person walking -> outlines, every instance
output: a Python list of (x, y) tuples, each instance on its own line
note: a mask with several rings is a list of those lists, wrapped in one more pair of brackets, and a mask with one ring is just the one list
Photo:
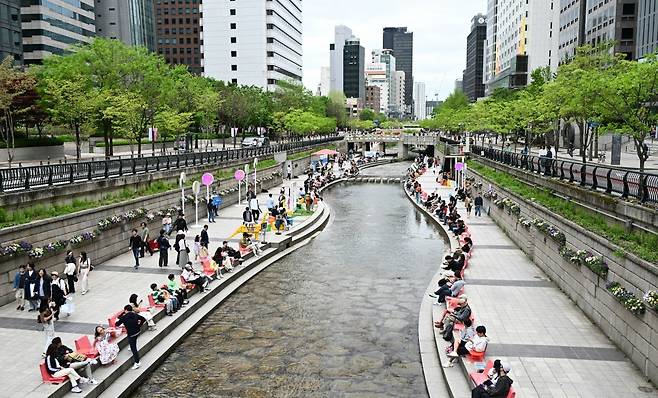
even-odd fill
[(76, 290), (75, 289), (75, 283), (78, 279), (77, 275), (78, 267), (76, 259), (72, 255), (71, 251), (71, 257), (67, 256), (67, 261), (66, 265), (64, 269), (64, 273), (66, 277), (67, 286), (66, 291), (70, 294), (75, 294)]
[(208, 222), (210, 223), (214, 223), (215, 221), (215, 217), (216, 207), (213, 202), (212, 198), (208, 198), (207, 206)]
[(133, 312), (132, 305), (125, 305), (123, 314), (118, 317), (116, 324), (117, 327), (123, 325), (124, 325), (127, 331), (128, 339), (130, 348), (133, 355), (134, 363), (131, 369), (138, 369), (140, 366), (140, 358), (137, 346), (137, 340), (140, 333), (141, 325), (147, 322), (145, 318)]
[(27, 277), (25, 267), (24, 265), (21, 265), (16, 273), (14, 277), (13, 284), (13, 288), (15, 292), (15, 298), (18, 305), (16, 309), (19, 311), (23, 311), (25, 302), (25, 285), (27, 281)]
[(48, 307), (50, 306), (46, 306), (40, 310), (39, 321), (42, 325), (44, 334), (44, 346), (42, 354), (42, 358), (46, 356), (46, 352), (51, 342), (54, 337), (55, 330), (54, 329), (54, 315), (53, 311)]
[(250, 207), (246, 207), (242, 215), (243, 219), (243, 223), (246, 227), (247, 226), (253, 225), (254, 221), (253, 220), (253, 214), (250, 209)]
[(169, 234), (172, 229), (172, 224), (171, 215), (172, 214), (168, 213), (163, 217), (162, 222), (162, 228), (165, 232), (165, 233)]
[(204, 226), (200, 234), (200, 245), (205, 248), (208, 249), (209, 241), (208, 229), (208, 225), (204, 225)]
[(87, 293), (89, 289), (88, 279), (90, 271), (92, 270), (91, 262), (88, 257), (86, 252), (82, 251), (79, 258), (78, 265), (80, 278), (81, 288), (82, 289), (81, 294), (83, 295)]
[(183, 213), (181, 212), (173, 224), (169, 234), (171, 234), (171, 231), (180, 231), (187, 232), (188, 230), (187, 224)]
[(475, 214), (476, 217), (481, 217), (481, 209), (483, 205), (483, 199), (482, 197), (478, 192), (474, 200)]
[(129, 241), (129, 248), (132, 252), (135, 259), (135, 263), (134, 268), (136, 271), (140, 265), (139, 263), (140, 251), (142, 248), (143, 243), (141, 237), (138, 233), (137, 229), (132, 229), (132, 235)]
[(469, 194), (464, 199), (464, 203), (466, 210), (468, 216), (470, 217), (472, 209), (472, 200)]
[(49, 304), (53, 313), (55, 320), (59, 320), (60, 308), (66, 303), (67, 289), (67, 281), (60, 278), (58, 272), (52, 270), (51, 275), (51, 296)]
[(292, 178), (292, 164), (289, 162), (288, 161), (287, 168), (287, 179), (290, 181)]
[(261, 212), (258, 200), (255, 195), (250, 199), (249, 203), (249, 207), (252, 213), (252, 218), (254, 223), (258, 223), (259, 217)]
[(140, 257), (144, 258), (145, 254), (145, 251), (148, 251), (151, 256), (153, 255), (153, 252), (151, 248), (148, 244), (150, 231), (146, 223), (142, 221), (141, 226), (141, 234), (140, 234), (142, 241), (142, 247), (140, 253)]
[(39, 305), (37, 286), (39, 276), (32, 262), (28, 262), (25, 280), (24, 291), (25, 289), (24, 295), (25, 299), (27, 299), (30, 305), (28, 312), (35, 311), (38, 309)]
[(164, 229), (160, 231), (160, 235), (157, 241), (159, 246), (159, 267), (168, 267), (168, 252), (171, 248), (171, 245)]
[(36, 285), (36, 290), (35, 290), (39, 300), (39, 309), (40, 311), (49, 306), (51, 295), (51, 278), (43, 268), (38, 271), (38, 279)]

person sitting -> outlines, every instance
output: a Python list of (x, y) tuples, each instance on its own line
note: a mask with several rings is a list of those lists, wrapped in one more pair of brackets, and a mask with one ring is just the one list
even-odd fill
[(459, 236), (460, 235), (465, 231), (466, 227), (464, 221), (460, 219), (459, 219), (452, 225), (451, 229), (455, 235), (455, 236)]
[(461, 264), (458, 262), (459, 258), (452, 255), (447, 255), (444, 260), (442, 267), (443, 269), (451, 271), (455, 274), (455, 276), (461, 277), (461, 272), (463, 267), (463, 263)]
[(251, 238), (250, 240), (251, 235), (249, 233), (245, 232), (244, 232), (240, 241), (239, 244), (240, 249), (243, 250), (247, 249), (254, 253), (255, 256), (260, 256), (260, 249), (257, 243), (252, 242)]
[[(234, 266), (239, 262), (243, 261), (240, 251), (235, 249), (230, 246), (227, 241), (223, 241), (222, 247), (218, 249), (213, 258), (219, 265), (220, 263), (219, 259), (227, 256), (232, 259), (231, 265)], [(221, 252), (221, 256), (217, 256), (217, 252)]]
[(159, 288), (155, 282), (150, 285), (151, 290), (151, 294), (155, 302), (161, 304), (165, 304), (165, 311), (167, 316), (172, 316), (178, 310), (173, 299), (169, 294), (169, 292)]
[(131, 294), (129, 300), (129, 304), (133, 307), (133, 312), (137, 313), (146, 319), (149, 329), (154, 330), (157, 328), (153, 319), (153, 315), (149, 309), (141, 307), (143, 300), (139, 299), (137, 294)]
[[(457, 306), (454, 309), (448, 308), (445, 312), (442, 319), (435, 322), (435, 327), (436, 327), (444, 331), (444, 340), (447, 336), (451, 336), (454, 325), (457, 321), (463, 323), (464, 319), (469, 319), (471, 315), (471, 309), (468, 303), (468, 299), (466, 295), (462, 294), (457, 302)], [(451, 337), (448, 341), (452, 341)]]
[(494, 364), (488, 375), (488, 380), (474, 388), (472, 392), (471, 398), (495, 398), (500, 397), (502, 398), (507, 397), (511, 388), (513, 381), (508, 375), (512, 368), (508, 364), (497, 359)]
[(274, 224), (277, 236), (278, 235), (280, 235), (282, 230), (285, 229), (286, 225), (286, 209), (283, 207), (279, 207), (273, 215), (274, 215), (275, 219), (275, 223)]
[(99, 360), (101, 364), (106, 365), (114, 362), (119, 354), (119, 347), (117, 343), (110, 341), (111, 337), (111, 333), (101, 326), (97, 326), (95, 329), (94, 338), (94, 344), (99, 354)]
[(442, 366), (447, 367), (452, 367), (455, 360), (460, 356), (465, 356), (472, 352), (476, 352), (481, 353), (485, 352), (488, 344), (488, 339), (486, 335), (486, 327), (481, 325), (476, 328), (473, 333), (472, 321), (469, 319), (465, 319), (464, 324), (465, 328), (461, 331), (461, 337), (458, 343), (455, 343), (456, 347), (451, 352), (447, 354), (449, 358), (448, 362)]
[(201, 292), (208, 290), (209, 279), (206, 276), (199, 273), (194, 270), (191, 262), (188, 262), (185, 266), (181, 275), (186, 282), (197, 286)]
[(444, 281), (444, 284), (440, 285), (438, 290), (433, 294), (435, 295), (430, 294), (431, 297), (436, 297), (438, 303), (442, 303), (446, 301), (446, 296), (457, 297), (465, 284), (463, 280), (455, 275), (453, 271), (449, 271), (450, 273), (447, 279), (443, 279), (438, 282)]
[(168, 275), (167, 287), (170, 293), (176, 296), (181, 305), (185, 305), (189, 303), (188, 297), (188, 293), (186, 289), (181, 287), (179, 283), (173, 273)]
[(461, 248), (462, 252), (466, 253), (470, 253), (470, 251), (473, 245), (472, 239), (469, 237), (465, 237), (464, 240), (465, 243), (464, 244)]
[(62, 366), (57, 359), (57, 346), (51, 342), (46, 351), (45, 363), (47, 372), (52, 376), (57, 377), (66, 377), (70, 380), (72, 387), (71, 392), (76, 393), (81, 393), (82, 391), (77, 383), (86, 383), (90, 382), (90, 379), (80, 376), (73, 368)]
[(70, 368), (75, 370), (84, 369), (90, 384), (97, 384), (97, 381), (93, 377), (91, 366), (99, 362), (95, 359), (89, 359), (84, 354), (78, 353), (63, 344), (60, 337), (54, 337), (51, 343), (56, 347), (56, 351), (55, 355), (58, 362), (63, 368)]

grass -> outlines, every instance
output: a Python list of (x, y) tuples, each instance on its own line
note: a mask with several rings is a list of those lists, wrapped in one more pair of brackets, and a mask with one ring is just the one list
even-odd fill
[[(147, 187), (135, 190), (125, 188), (118, 192), (105, 195), (99, 200), (76, 199), (69, 204), (37, 205), (13, 211), (7, 211), (0, 207), (0, 228), (4, 228), (28, 223), (34, 221), (55, 217), (102, 206), (113, 204), (141, 197), (170, 191), (178, 188), (177, 181), (161, 181), (151, 182)], [(216, 181), (233, 178), (235, 171), (245, 167), (243, 165), (212, 171)], [(257, 166), (258, 171), (277, 165), (275, 159), (265, 159), (260, 161)], [(198, 173), (187, 176), (188, 185), (195, 180), (200, 180), (202, 173)], [(298, 159), (308, 156), (315, 150), (295, 154)], [(253, 174), (253, 169), (249, 172)]]
[(602, 237), (645, 260), (654, 263), (658, 262), (658, 236), (653, 234), (640, 231), (629, 232), (621, 225), (608, 224), (604, 216), (593, 213), (584, 209), (573, 202), (564, 200), (553, 195), (547, 190), (530, 186), (503, 172), (499, 172), (476, 161), (467, 162), (470, 168), (496, 184), (528, 200), (539, 204), (586, 229)]

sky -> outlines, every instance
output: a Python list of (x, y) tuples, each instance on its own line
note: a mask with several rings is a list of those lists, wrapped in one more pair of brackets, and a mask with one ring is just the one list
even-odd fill
[(382, 28), (390, 26), (405, 26), (414, 33), (414, 81), (426, 83), (426, 98), (434, 101), (436, 93), (441, 101), (453, 91), (455, 78), (461, 78), (466, 59), (466, 39), (470, 31), (471, 18), (478, 13), (486, 14), (486, 0), (304, 0), (303, 5), (303, 84), (315, 94), (320, 78), (321, 67), (329, 65), (329, 44), (333, 42), (335, 26), (343, 24), (352, 29), (354, 35), (361, 39), (361, 44), (366, 50), (366, 63), (370, 62), (370, 50), (382, 48)]

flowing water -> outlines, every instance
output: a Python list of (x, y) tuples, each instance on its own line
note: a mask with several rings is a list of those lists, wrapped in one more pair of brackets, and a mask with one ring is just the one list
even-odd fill
[[(427, 395), (419, 355), (417, 326), (419, 307), (428, 283), (440, 263), (443, 242), (432, 226), (410, 204), (399, 185), (383, 184), (341, 184), (325, 192), (324, 198), (331, 208), (332, 218), (325, 230), (310, 243), (272, 265), (243, 286), (206, 319), (164, 362), (135, 393), (135, 397), (402, 397), (423, 397)], [(397, 172), (401, 165), (390, 165), (388, 173)]]

